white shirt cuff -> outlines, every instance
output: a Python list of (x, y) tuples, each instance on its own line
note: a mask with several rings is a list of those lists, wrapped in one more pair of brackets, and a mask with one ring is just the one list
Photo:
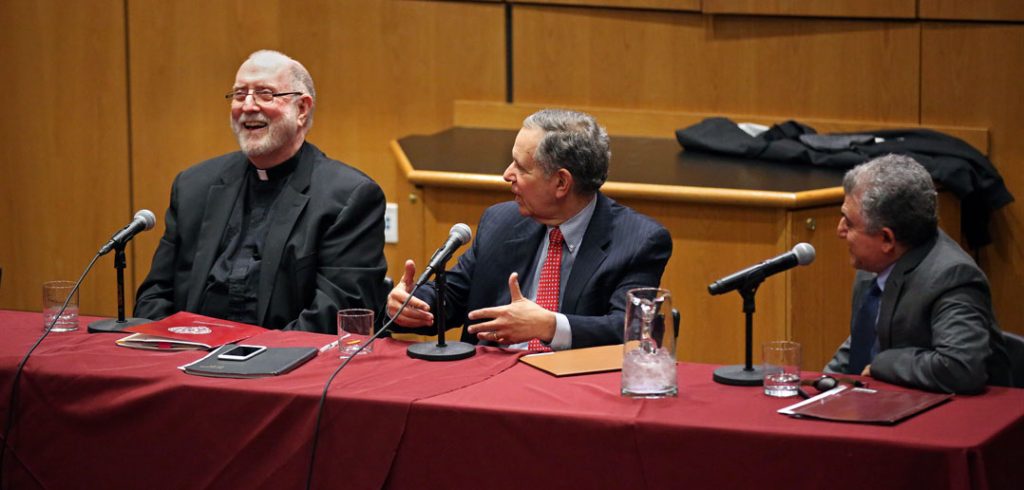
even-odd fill
[(571, 349), (572, 345), (572, 334), (570, 325), (568, 319), (564, 314), (556, 312), (556, 328), (552, 340), (549, 345), (555, 351)]

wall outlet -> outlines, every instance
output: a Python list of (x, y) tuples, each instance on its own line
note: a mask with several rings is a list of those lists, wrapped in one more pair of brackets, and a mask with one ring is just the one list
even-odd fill
[(385, 243), (389, 243), (393, 244), (398, 243), (398, 207), (397, 203), (387, 203), (385, 213)]

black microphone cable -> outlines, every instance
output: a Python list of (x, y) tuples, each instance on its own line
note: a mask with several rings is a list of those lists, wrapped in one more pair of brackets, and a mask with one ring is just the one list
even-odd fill
[(413, 297), (413, 293), (421, 286), (417, 283), (410, 292), (407, 298), (393, 316), (373, 335), (361, 346), (339, 365), (329, 378), (325, 384), (318, 404), (316, 420), (314, 430), (311, 453), (307, 475), (306, 490), (310, 490), (312, 481), (319, 436), (319, 429), (328, 389), (333, 380), (348, 363), (353, 359), (365, 348), (387, 331), (394, 322), (401, 314)]
[(89, 263), (77, 281), (58, 312), (39, 338), (31, 347), (18, 364), (12, 384), (11, 393), (3, 435), (3, 443), (0, 447), (0, 485), (3, 481), (4, 457), (6, 449), (9, 444), (13, 447), (9, 438), (13, 425), (20, 376), (30, 356), (33, 352), (50, 333), (57, 322), (78, 290), (84, 279), (101, 255), (97, 253)]

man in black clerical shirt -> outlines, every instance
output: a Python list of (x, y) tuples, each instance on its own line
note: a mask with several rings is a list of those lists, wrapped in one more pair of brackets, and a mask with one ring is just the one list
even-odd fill
[(158, 320), (180, 310), (268, 327), (334, 333), (338, 308), (363, 307), (376, 310), (383, 304), (386, 264), (383, 253), (384, 196), (379, 186), (361, 171), (329, 158), (304, 138), (312, 125), (316, 96), (312, 79), (303, 65), (277, 51), (254, 52), (239, 68), (232, 90), (225, 96), (231, 103), (230, 123), (242, 151), (217, 157), (186, 169), (177, 176), (172, 187), (165, 232), (154, 256), (150, 273), (137, 292), (135, 316)]

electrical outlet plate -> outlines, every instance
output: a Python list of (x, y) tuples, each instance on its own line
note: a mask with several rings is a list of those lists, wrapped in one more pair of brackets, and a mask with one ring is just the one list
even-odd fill
[(385, 213), (385, 243), (389, 243), (393, 244), (398, 243), (398, 207), (397, 203), (387, 203)]

